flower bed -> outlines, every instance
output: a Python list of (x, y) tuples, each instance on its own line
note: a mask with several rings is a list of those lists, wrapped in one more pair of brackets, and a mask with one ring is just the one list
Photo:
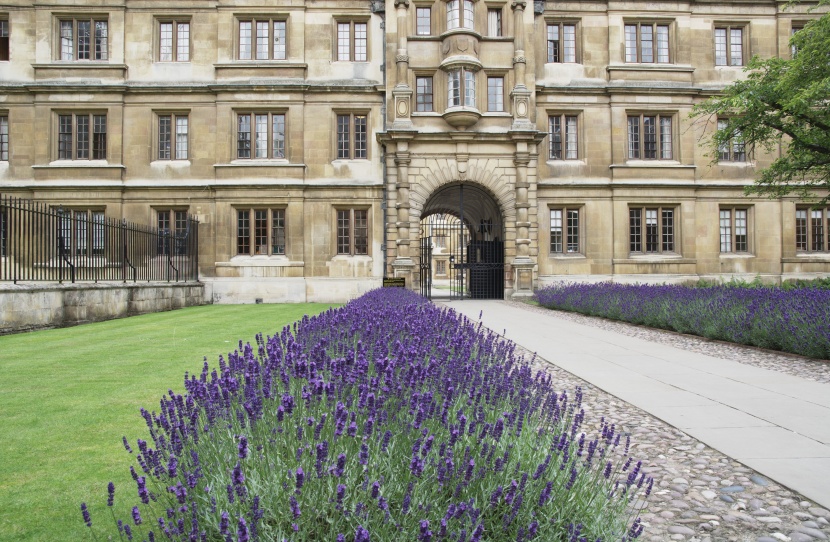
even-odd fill
[(817, 288), (736, 287), (728, 284), (701, 288), (673, 285), (638, 285), (601, 283), (597, 284), (564, 284), (547, 287), (536, 292), (536, 299), (542, 306), (553, 309), (566, 310), (721, 340), (779, 350), (822, 359), (830, 359), (830, 290)]
[[(405, 289), (375, 290), (348, 305), (299, 322), (272, 337), (258, 337), (256, 346), (242, 344), (213, 370), (206, 362), (202, 374), (186, 376), (186, 394), (164, 396), (158, 413), (142, 410), (151, 438), (124, 445), (135, 457), (136, 467), (130, 467), (137, 486), (127, 493), (138, 496), (132, 517), (116, 520), (122, 538), (190, 540), (334, 540), (351, 542), (405, 540), (487, 540), (602, 541), (635, 539), (643, 527), (630, 513), (632, 500), (647, 497), (653, 483), (628, 455), (628, 442), (609, 420), (600, 420), (598, 434), (585, 434), (581, 394), (554, 391), (549, 374), (532, 372), (529, 363), (514, 355), (514, 345), (448, 309), (441, 309)], [(112, 506), (116, 489), (110, 484), (108, 505)], [(84, 520), (93, 523), (84, 504)]]

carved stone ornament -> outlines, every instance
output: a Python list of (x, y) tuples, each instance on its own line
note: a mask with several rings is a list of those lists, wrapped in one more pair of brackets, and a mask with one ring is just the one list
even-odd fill
[(399, 62), (407, 62), (408, 64), (410, 57), (407, 55), (396, 55), (395, 59), (396, 63)]
[(478, 56), (479, 50), (479, 44), (477, 40), (468, 36), (453, 36), (452, 38), (444, 41), (442, 48), (442, 52), (444, 57), (450, 56), (451, 54), (472, 55)]
[(409, 110), (409, 106), (407, 98), (399, 98), (396, 109), (397, 117), (404, 118), (408, 116)]
[(402, 6), (406, 8), (408, 8), (410, 4), (410, 0), (395, 0), (394, 6), (397, 8)]
[(516, 10), (517, 9), (525, 9), (527, 4), (526, 0), (513, 0), (511, 4), (512, 9)]

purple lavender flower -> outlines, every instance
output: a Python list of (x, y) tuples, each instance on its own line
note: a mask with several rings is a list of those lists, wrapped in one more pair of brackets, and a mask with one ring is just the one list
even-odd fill
[(301, 516), (301, 512), (300, 507), (298, 502), (293, 495), (289, 499), (290, 507), (292, 514), (295, 519)]
[(372, 484), (371, 493), (371, 498), (373, 499), (377, 499), (378, 497), (379, 492), (380, 484), (377, 480)]
[(428, 520), (421, 520), (419, 526), (419, 539), (418, 537), (419, 542), (430, 542), (432, 539), (432, 531), (428, 529), (430, 524)]
[(127, 436), (123, 436), (122, 439), (123, 444), (127, 452), (131, 454), (133, 453), (133, 451), (130, 446), (126, 437)]
[(82, 514), (83, 520), (87, 527), (91, 527), (92, 525), (91, 517), (86, 504), (85, 502), (82, 502), (80, 507)]
[(221, 514), (219, 526), (220, 534), (225, 535), (229, 535), (229, 524), (230, 518), (228, 512), (224, 511)]
[(107, 505), (108, 507), (112, 507), (114, 503), (115, 489), (114, 483), (111, 480), (108, 484), (108, 496)]
[(241, 461), (247, 458), (249, 453), (248, 448), (248, 439), (244, 436), (240, 436), (238, 446), (238, 456)]
[(338, 505), (342, 505), (342, 502), (345, 494), (346, 488), (346, 486), (342, 484), (338, 484), (337, 488), (336, 489), (336, 500)]
[(140, 512), (137, 506), (132, 507), (132, 517), (135, 525), (139, 525), (142, 523), (142, 519), (140, 513)]
[(370, 542), (370, 535), (369, 531), (362, 526), (358, 525), (355, 535), (354, 542)]
[(240, 517), (238, 521), (237, 530), (237, 536), (238, 542), (249, 542), (249, 531), (247, 523), (244, 517)]
[(295, 474), (295, 481), (296, 489), (299, 490), (303, 487), (304, 481), (304, 472), (302, 468), (303, 467), (298, 467)]

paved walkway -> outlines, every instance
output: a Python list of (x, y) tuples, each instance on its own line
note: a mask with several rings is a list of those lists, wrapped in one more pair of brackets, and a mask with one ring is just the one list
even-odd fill
[(481, 311), (483, 324), (567, 371), (667, 422), (713, 448), (826, 507), (830, 507), (830, 385), (808, 381), (798, 377), (696, 353), (557, 318), (554, 312), (548, 315), (499, 301), (465, 300), (444, 303), (477, 322)]

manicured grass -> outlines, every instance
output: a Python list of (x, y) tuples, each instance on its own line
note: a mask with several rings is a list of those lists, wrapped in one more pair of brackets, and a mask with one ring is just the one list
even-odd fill
[[(158, 410), (158, 400), (170, 389), (182, 393), (184, 373), (200, 373), (206, 355), (212, 368), (218, 365), (218, 355), (237, 349), (238, 339), (253, 343), (256, 332), (271, 335), (307, 314), (317, 314), (329, 306), (319, 304), (263, 305), (205, 306), (67, 328), (0, 337), (0, 367), (2, 374), (0, 394), (0, 541), (35, 541), (88, 540), (90, 530), (83, 524), (79, 507), (84, 500), (89, 504), (94, 523), (113, 521), (106, 506), (107, 482), (114, 481), (118, 492), (136, 491), (128, 470), (131, 461), (120, 440), (124, 434), (133, 444), (137, 438), (147, 438), (147, 429), (138, 409)], [(117, 510), (119, 517), (128, 517), (129, 511)], [(125, 505), (136, 499), (115, 499)]]

